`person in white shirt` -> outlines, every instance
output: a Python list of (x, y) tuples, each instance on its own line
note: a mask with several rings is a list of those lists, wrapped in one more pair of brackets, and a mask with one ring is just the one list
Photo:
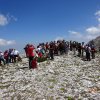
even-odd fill
[(14, 52), (14, 61), (15, 63), (18, 56), (19, 58), (19, 51), (15, 49), (14, 50), (13, 54)]
[(11, 49), (10, 54), (10, 62), (13, 63), (14, 61), (14, 49)]
[(2, 60), (5, 66), (5, 64), (4, 55), (2, 51), (0, 51), (0, 65)]

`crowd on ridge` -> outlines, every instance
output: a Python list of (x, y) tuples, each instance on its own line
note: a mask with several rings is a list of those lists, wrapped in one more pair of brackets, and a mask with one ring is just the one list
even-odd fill
[[(93, 43), (91, 44), (86, 44), (85, 46), (84, 42), (80, 43), (79, 43), (75, 41), (70, 41), (70, 42), (63, 40), (59, 40), (57, 41), (53, 41), (45, 43), (40, 43), (35, 49), (35, 46), (31, 44), (27, 44), (24, 49), (26, 54), (26, 56), (29, 60), (29, 69), (34, 68), (32, 69), (37, 68), (37, 58), (47, 58), (53, 60), (55, 55), (61, 55), (66, 54), (67, 57), (69, 51), (72, 51), (73, 53), (73, 55), (77, 56), (76, 55), (82, 58), (85, 58), (83, 59), (89, 61), (92, 59), (90, 58), (95, 59), (96, 48), (95, 47)], [(19, 51), (15, 49), (11, 49), (7, 50), (3, 51), (5, 52), (0, 51), (0, 65), (2, 61), (4, 65), (6, 64), (13, 63), (17, 63), (15, 62), (19, 59), (21, 59), (19, 53)], [(78, 52), (78, 55), (75, 53)]]
[(78, 56), (82, 58), (85, 58), (83, 59), (89, 61), (92, 59), (90, 58), (95, 59), (95, 55), (96, 51), (94, 44), (86, 44), (85, 46), (84, 42), (80, 43), (79, 43), (75, 41), (70, 41), (70, 42), (63, 40), (59, 40), (57, 41), (53, 41), (45, 43), (40, 43), (37, 47), (36, 49), (32, 44), (27, 44), (24, 49), (26, 54), (26, 57), (30, 58), (29, 59), (29, 69), (34, 68), (32, 69), (37, 68), (37, 58), (45, 58), (43, 57), (48, 58), (52, 60), (53, 60), (55, 55), (61, 55), (66, 54), (67, 57), (69, 51), (71, 51), (74, 53), (72, 54), (76, 56), (76, 53), (77, 51), (78, 53), (77, 57)]
[(7, 64), (11, 63), (15, 63), (20, 56), (19, 55), (19, 51), (15, 49), (11, 49), (7, 50), (3, 51), (5, 52), (0, 51), (0, 65), (2, 61), (4, 65)]

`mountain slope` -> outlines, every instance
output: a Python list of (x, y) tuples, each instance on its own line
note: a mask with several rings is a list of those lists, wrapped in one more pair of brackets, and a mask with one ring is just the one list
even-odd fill
[(100, 36), (99, 36), (94, 39), (90, 41), (89, 40), (89, 44), (95, 43), (94, 44), (96, 47), (97, 50), (100, 46)]

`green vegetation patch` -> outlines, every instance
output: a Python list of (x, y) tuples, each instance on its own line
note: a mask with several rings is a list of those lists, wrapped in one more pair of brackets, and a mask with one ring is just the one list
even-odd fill
[(37, 58), (37, 62), (42, 62), (47, 60), (47, 58), (45, 57), (41, 57), (43, 58)]

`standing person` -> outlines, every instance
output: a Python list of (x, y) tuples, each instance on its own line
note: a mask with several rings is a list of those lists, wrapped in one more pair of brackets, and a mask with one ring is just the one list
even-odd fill
[(91, 49), (89, 45), (87, 45), (86, 48), (85, 52), (86, 50), (86, 57), (87, 61), (88, 61), (92, 60), (90, 59), (90, 55)]
[(11, 62), (14, 63), (14, 49), (11, 49), (10, 58), (11, 58)]
[(57, 43), (54, 43), (54, 54), (57, 55), (58, 55), (58, 48)]
[(67, 51), (66, 45), (67, 45), (64, 39), (63, 41), (63, 51), (65, 55), (66, 53), (66, 49)]
[(15, 49), (14, 50), (14, 62), (16, 62), (16, 60), (19, 56), (19, 51)]
[(64, 46), (61, 40), (59, 43), (59, 48), (60, 54), (61, 56), (64, 52)]
[(70, 41), (70, 51), (72, 51), (72, 41)]
[(73, 50), (75, 56), (76, 54), (76, 42), (74, 40), (73, 45)]
[(95, 50), (96, 52), (95, 47), (93, 44), (91, 48), (91, 53), (92, 59), (95, 59)]
[(81, 43), (79, 43), (78, 46), (78, 56), (81, 57)]
[(4, 65), (5, 65), (4, 55), (2, 51), (0, 51), (0, 65), (2, 60)]
[(26, 55), (27, 58), (28, 56), (28, 50), (29, 44), (27, 44), (24, 48)]
[(27, 50), (27, 55), (29, 59), (29, 69), (34, 68), (32, 69), (37, 68), (37, 62), (35, 49), (33, 45), (29, 45), (28, 49)]
[(54, 53), (53, 42), (51, 42), (50, 45), (49, 51), (51, 60), (55, 59), (54, 58)]
[(14, 62), (14, 49), (9, 49), (9, 62), (12, 63)]
[(9, 51), (7, 49), (4, 53), (4, 59), (6, 60), (6, 64), (9, 64)]
[(82, 58), (84, 55), (84, 49), (85, 45), (84, 47), (84, 42), (82, 42)]
[(9, 49), (8, 53), (9, 51), (9, 61), (11, 64), (11, 55), (12, 49)]
[(49, 49), (49, 44), (48, 41), (45, 45), (46, 49), (47, 52)]
[(66, 47), (66, 53), (68, 56), (69, 48), (69, 44), (67, 42)]

